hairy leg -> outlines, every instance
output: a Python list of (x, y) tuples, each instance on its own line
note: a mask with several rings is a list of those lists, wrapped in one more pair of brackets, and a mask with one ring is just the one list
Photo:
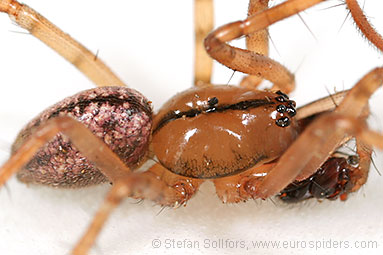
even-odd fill
[(82, 45), (67, 34), (62, 31), (48, 20), (31, 8), (14, 0), (0, 0), (0, 12), (5, 12), (21, 27), (27, 30), (31, 34), (43, 42), (71, 63), (98, 86), (125, 86), (125, 84), (95, 55)]
[(327, 97), (319, 99), (306, 105), (302, 106), (297, 109), (297, 113), (295, 117), (297, 120), (301, 120), (310, 116), (328, 111), (333, 111), (340, 104), (347, 94), (348, 90), (344, 91), (342, 91), (335, 94), (330, 95)]
[[(252, 33), (246, 36), (246, 46), (248, 50), (259, 54), (264, 56), (268, 56), (269, 52), (268, 35), (268, 29), (263, 29)], [(248, 17), (254, 15), (258, 12), (268, 9), (269, 0), (250, 0), (248, 10)], [(250, 75), (245, 77), (241, 82), (241, 86), (253, 88), (257, 88), (262, 81), (262, 77), (255, 75)]]
[(295, 86), (294, 75), (289, 72), (283, 65), (267, 57), (248, 50), (238, 48), (228, 45), (227, 42), (240, 37), (246, 35), (265, 29), (272, 24), (278, 21), (291, 16), (325, 0), (291, 0), (283, 3), (272, 8), (259, 12), (243, 21), (239, 21), (227, 24), (211, 32), (205, 40), (205, 47), (209, 55), (222, 64), (234, 70), (264, 78), (274, 83), (275, 86), (282, 89), (286, 93), (291, 92)]
[(194, 77), (194, 86), (202, 86), (211, 83), (212, 65), (212, 59), (208, 55), (205, 50), (203, 43), (204, 39), (207, 35), (213, 28), (213, 20), (214, 16), (213, 11), (213, 0), (194, 0), (194, 15), (195, 37), (195, 54)]
[[(371, 131), (357, 119), (355, 118), (342, 116), (338, 114), (330, 114), (319, 118), (310, 125), (280, 158), (274, 169), (269, 173), (257, 188), (254, 195), (255, 197), (266, 198), (276, 194), (290, 183), (294, 181), (300, 173), (306, 166), (311, 159), (324, 159), (322, 163), (331, 155), (333, 151), (322, 152), (320, 149), (326, 145), (326, 142), (334, 136), (343, 136), (347, 133), (347, 136), (354, 136), (359, 139), (364, 143), (375, 146), (379, 148), (383, 148), (383, 136), (375, 132)], [(320, 164), (313, 169), (309, 172), (312, 174), (322, 165)]]
[(354, 179), (353, 187), (351, 191), (352, 192), (359, 190), (361, 186), (365, 184), (367, 180), (370, 167), (371, 163), (372, 151), (373, 153), (372, 147), (368, 144), (365, 143), (361, 141), (357, 141), (357, 155), (359, 156), (358, 169), (358, 173), (355, 173), (359, 176), (358, 177)]
[(77, 149), (105, 175), (112, 183), (130, 174), (130, 170), (110, 148), (100, 139), (92, 134), (93, 133), (81, 123), (67, 116), (61, 116), (59, 117), (53, 118), (40, 126), (20, 147), (0, 169), (0, 187), (5, 184), (6, 181), (31, 159), (40, 148), (54, 137), (59, 132), (68, 137)]
[(144, 173), (132, 174), (117, 181), (113, 186), (107, 195), (103, 203), (96, 214), (89, 228), (73, 250), (72, 255), (83, 255), (87, 254), (101, 230), (103, 226), (113, 210), (121, 203), (124, 198), (129, 197), (144, 199), (149, 199), (162, 206), (177, 207), (186, 203), (195, 193), (197, 191), (201, 181), (197, 180), (189, 179), (179, 176), (170, 173), (159, 164), (155, 164), (153, 167)]
[[(263, 78), (273, 82), (275, 86), (287, 93), (293, 90), (295, 85), (294, 81), (294, 77), (284, 66), (273, 60), (265, 56), (249, 50), (245, 50), (230, 46), (227, 42), (245, 35), (246, 36), (265, 29), (272, 24), (278, 21), (291, 16), (304, 10), (326, 0), (290, 0), (274, 7), (255, 14), (242, 21), (233, 22), (218, 28), (209, 34), (205, 41), (205, 47), (210, 56), (222, 64), (234, 70)], [(383, 38), (375, 31), (367, 20), (359, 6), (355, 0), (347, 0), (346, 3), (357, 25), (368, 40), (372, 42), (378, 49), (382, 50), (383, 46)]]
[(357, 1), (358, 0), (345, 0), (345, 1), (350, 12), (356, 24), (366, 38), (381, 51), (383, 51), (383, 39), (381, 35), (376, 31), (368, 21)]
[(256, 168), (252, 168), (240, 174), (222, 178), (215, 179), (213, 180), (216, 190), (217, 195), (223, 203), (236, 203), (245, 201), (252, 198), (252, 193), (246, 190), (247, 183), (251, 180), (255, 188), (272, 169), (275, 165), (275, 163), (269, 163)]
[[(342, 116), (354, 118), (359, 118), (366, 119), (363, 116), (365, 110), (369, 99), (374, 92), (383, 84), (383, 68), (375, 68), (363, 77), (347, 94), (344, 99), (334, 111), (334, 114), (339, 114)], [(323, 164), (329, 154), (331, 154), (345, 139), (346, 135), (339, 132), (335, 132), (333, 133), (329, 133), (325, 143), (318, 149), (316, 156), (310, 159), (300, 172), (298, 179), (304, 178), (312, 174), (319, 166)], [(371, 145), (373, 143), (367, 143)]]

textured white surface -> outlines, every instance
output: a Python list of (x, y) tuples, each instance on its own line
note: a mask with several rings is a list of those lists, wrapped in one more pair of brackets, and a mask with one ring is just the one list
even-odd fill
[[(161, 208), (148, 201), (138, 205), (128, 198), (115, 212), (102, 233), (92, 254), (248, 254), (259, 253), (268, 254), (381, 254), (383, 250), (383, 200), (382, 189), (383, 179), (372, 167), (369, 182), (346, 202), (311, 202), (294, 205), (274, 204), (269, 201), (227, 205), (222, 204), (215, 195), (213, 185), (206, 183), (185, 208), (163, 211), (157, 215)], [(99, 57), (105, 60), (128, 85), (137, 89), (153, 101), (156, 108), (175, 93), (189, 87), (192, 81), (193, 48), (192, 19), (192, 1), (167, 0), (127, 1), (120, 0), (108, 1), (75, 0), (59, 1), (26, 0), (27, 4), (33, 7), (95, 52), (99, 49)], [(335, 5), (340, 1), (331, 1), (301, 14), (317, 39), (310, 34), (297, 16), (271, 27), (271, 36), (279, 53), (272, 47), (272, 56), (296, 73), (297, 88), (292, 97), (301, 105), (327, 94), (326, 88), (331, 91), (349, 88), (361, 77), (375, 66), (381, 65), (382, 55), (372, 48), (358, 33), (349, 18), (340, 30), (347, 13), (343, 6), (323, 10), (327, 7)], [(33, 254), (66, 254), (82, 234), (108, 189), (108, 185), (78, 190), (57, 190), (45, 187), (27, 186), (13, 178), (0, 193), (0, 254), (8, 255)], [(1, 88), (0, 113), (0, 154), (2, 162), (7, 156), (7, 149), (20, 128), (30, 119), (45, 108), (64, 97), (94, 86), (71, 66), (30, 35), (11, 32), (22, 30), (12, 24), (6, 15), (0, 15), (0, 78)], [(237, 1), (218, 1), (217, 6), (217, 25), (244, 18), (246, 14), (247, 0)], [(372, 114), (370, 123), (376, 129), (382, 130), (383, 111), (382, 92), (378, 91), (371, 100)], [(365, 7), (368, 15), (377, 28), (383, 33), (383, 20), (380, 16), (383, 4), (378, 1), (366, 0)], [(290, 248), (253, 248), (253, 241), (265, 241), (290, 242)], [(226, 84), (233, 72), (216, 64), (214, 82)], [(194, 242), (194, 248), (166, 248), (165, 243), (171, 243), (179, 240), (184, 247), (184, 240)], [(354, 248), (365, 244), (353, 241), (377, 241), (378, 248), (366, 249)], [(374, 159), (377, 166), (382, 172), (383, 155), (377, 150)], [(161, 240), (161, 248), (152, 248), (154, 239)], [(241, 77), (237, 72), (230, 83), (236, 84)], [(219, 240), (223, 241), (218, 248), (212, 248)], [(319, 249), (311, 248), (311, 244), (320, 245)], [(236, 241), (240, 248), (231, 248)]]

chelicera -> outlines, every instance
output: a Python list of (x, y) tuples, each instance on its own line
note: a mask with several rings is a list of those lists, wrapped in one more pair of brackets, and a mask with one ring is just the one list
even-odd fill
[[(228, 46), (226, 42), (243, 35), (249, 35), (249, 40), (265, 43), (266, 39), (255, 39), (254, 32), (258, 30), (263, 31), (268, 25), (322, 1), (306, 1), (292, 0), (267, 10), (267, 1), (251, 1), (248, 19), (244, 22), (231, 23), (212, 32), (205, 40), (205, 46), (210, 56), (235, 70), (251, 74), (242, 87), (220, 86), (210, 86), (205, 72), (196, 74), (196, 87), (172, 98), (153, 118), (149, 102), (141, 95), (132, 89), (107, 87), (90, 90), (64, 100), (40, 115), (23, 130), (14, 145), (12, 158), (2, 168), (0, 180), (4, 183), (11, 174), (23, 168), (18, 174), (21, 180), (52, 185), (78, 187), (110, 180), (114, 185), (88, 232), (75, 249), (74, 254), (82, 254), (86, 252), (109, 212), (126, 196), (149, 199), (166, 206), (178, 206), (190, 199), (204, 180), (211, 179), (216, 186), (218, 196), (225, 202), (238, 202), (253, 198), (265, 198), (278, 194), (282, 199), (301, 200), (311, 196), (334, 198), (357, 190), (366, 180), (372, 145), (381, 146), (381, 137), (364, 126), (368, 111), (365, 106), (370, 94), (381, 82), (381, 69), (377, 68), (368, 74), (348, 93), (342, 93), (318, 101), (299, 110), (287, 95), (294, 87), (293, 75), (282, 66), (258, 53), (268, 54), (250, 43), (249, 51), (242, 51)], [(74, 50), (85, 54), (83, 63), (73, 51), (66, 57), (99, 85), (124, 85), (107, 69), (97, 74), (91, 66), (104, 67), (101, 61), (92, 55), (89, 62), (89, 52), (80, 47)], [(7, 12), (17, 21), (22, 22), (22, 13), (28, 13), (36, 19), (37, 23), (19, 23), (33, 34), (38, 32), (39, 21), (48, 22), (28, 8), (13, 1), (0, 1), (0, 10)], [(357, 137), (359, 159), (351, 164), (343, 159), (332, 157), (326, 161), (335, 149), (350, 137)], [(143, 173), (132, 173), (152, 152), (160, 162)], [(258, 76), (271, 80), (275, 84), (271, 91), (256, 91)], [(110, 149), (74, 118), (80, 120), (107, 143), (118, 148)], [(317, 106), (335, 100), (325, 111), (333, 111), (329, 115), (317, 110)], [(321, 185), (325, 192), (321, 192), (314, 188), (312, 182), (319, 183), (319, 179), (325, 179)], [(41, 151), (40, 147), (50, 141), (59, 131), (64, 136), (57, 138)], [(107, 108), (115, 112), (115, 116), (104, 117), (101, 113)], [(69, 53), (59, 48), (48, 37), (48, 43), (60, 53)], [(305, 151), (305, 145), (309, 140), (315, 153)], [(98, 124), (85, 123), (101, 117)], [(122, 135), (117, 129), (122, 129), (131, 133)], [(84, 169), (73, 169), (80, 164), (84, 165)], [(119, 139), (133, 139), (115, 144)], [(295, 194), (291, 188), (290, 183), (296, 187)], [(303, 156), (297, 163), (296, 155)], [(79, 155), (72, 145), (81, 151)], [(51, 164), (51, 170), (45, 167)]]

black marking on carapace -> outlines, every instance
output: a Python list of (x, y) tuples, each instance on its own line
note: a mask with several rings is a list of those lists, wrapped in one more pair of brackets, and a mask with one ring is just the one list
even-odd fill
[(230, 110), (244, 110), (251, 109), (271, 105), (275, 105), (275, 102), (267, 100), (261, 99), (255, 99), (253, 100), (247, 100), (239, 102), (234, 104), (224, 105), (218, 105), (213, 107), (209, 106), (203, 109), (192, 109), (188, 111), (175, 113), (175, 111), (170, 112), (163, 117), (158, 123), (158, 124), (154, 129), (153, 134), (154, 134), (171, 121), (182, 118), (192, 118), (198, 116), (199, 114), (206, 113), (210, 114), (211, 113), (221, 113)]

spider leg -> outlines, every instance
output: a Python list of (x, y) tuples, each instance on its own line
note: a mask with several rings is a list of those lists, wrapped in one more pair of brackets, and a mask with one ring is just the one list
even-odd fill
[(381, 35), (376, 31), (368, 21), (357, 1), (358, 0), (345, 0), (345, 1), (350, 12), (356, 24), (361, 31), (368, 40), (373, 44), (381, 51), (383, 51), (383, 39)]
[(48, 20), (31, 8), (14, 0), (0, 0), (0, 12), (4, 12), (21, 27), (27, 30), (31, 34), (43, 42), (71, 63), (98, 86), (125, 86), (125, 84), (94, 54), (67, 34), (62, 31)]
[[(369, 99), (374, 92), (380, 87), (383, 82), (383, 68), (375, 68), (363, 77), (347, 94), (344, 99), (334, 111), (334, 114), (361, 119), (364, 121), (366, 113), (364, 113)], [(300, 172), (298, 180), (309, 176), (323, 164), (329, 154), (339, 147), (345, 137), (344, 134), (338, 133), (330, 133), (324, 144), (318, 150), (317, 156), (312, 158)], [(374, 143), (367, 143), (371, 145)]]
[[(278, 21), (293, 15), (326, 0), (289, 0), (272, 8), (256, 13), (245, 20), (227, 24), (211, 32), (205, 40), (205, 48), (210, 56), (222, 64), (234, 70), (253, 75), (266, 79), (274, 83), (273, 89), (281, 89), (287, 94), (293, 90), (295, 85), (294, 76), (284, 66), (262, 54), (252, 49), (252, 45), (248, 43), (250, 45), (249, 50), (245, 50), (228, 45), (227, 42), (245, 35), (247, 36), (257, 32), (266, 31), (265, 29), (272, 24)], [(383, 39), (372, 27), (367, 20), (359, 6), (355, 0), (347, 0), (346, 3), (357, 25), (368, 40), (370, 40), (378, 49), (383, 50)], [(249, 82), (256, 84), (258, 81), (251, 81), (255, 78), (249, 78), (242, 82), (244, 86)], [(250, 7), (255, 6), (255, 1), (250, 1)], [(258, 1), (262, 3), (268, 1)]]
[[(253, 197), (258, 197), (264, 199), (276, 194), (290, 183), (294, 181), (300, 172), (310, 170), (310, 175), (314, 173), (328, 157), (332, 154), (333, 150), (329, 150), (324, 152), (320, 149), (325, 146), (330, 142), (334, 142), (332, 138), (342, 138), (334, 141), (339, 142), (345, 136), (353, 136), (364, 143), (375, 146), (379, 148), (383, 148), (383, 136), (373, 131), (367, 129), (367, 126), (362, 124), (359, 119), (334, 113), (322, 115), (305, 129), (305, 130), (280, 158), (275, 166), (255, 189), (253, 192)], [(313, 168), (306, 168), (311, 159), (319, 160), (319, 158), (321, 163)], [(251, 180), (248, 187), (255, 187)]]
[(164, 206), (172, 206), (184, 204), (196, 191), (202, 180), (194, 180), (186, 178), (170, 173), (158, 164), (154, 165), (150, 170), (140, 174), (133, 174), (130, 170), (108, 146), (100, 139), (93, 135), (93, 133), (81, 123), (67, 116), (61, 116), (50, 119), (42, 125), (34, 132), (30, 136), (0, 169), (0, 187), (15, 173), (32, 158), (39, 148), (48, 142), (58, 133), (68, 137), (73, 145), (109, 179), (114, 185), (111, 190), (87, 234), (76, 248), (76, 254), (84, 254), (93, 242), (96, 235), (112, 209), (117, 206), (124, 197), (131, 196), (138, 198), (144, 198), (152, 200)]
[(278, 21), (293, 15), (325, 0), (290, 0), (274, 7), (255, 14), (243, 21), (239, 21), (227, 24), (215, 30), (209, 34), (205, 40), (205, 48), (210, 56), (222, 64), (234, 70), (264, 78), (274, 83), (274, 86), (283, 89), (285, 93), (291, 92), (295, 86), (294, 75), (282, 65), (266, 56), (261, 55), (251, 51), (238, 48), (228, 45), (227, 42), (245, 35), (251, 34), (257, 31), (263, 30), (272, 24)]
[(201, 86), (212, 83), (211, 82), (212, 66), (213, 64), (212, 59), (208, 55), (205, 50), (203, 43), (204, 39), (207, 35), (213, 28), (213, 20), (214, 16), (213, 11), (213, 0), (194, 0), (194, 6), (195, 46), (195, 53), (194, 76), (194, 86)]
[(306, 178), (315, 172), (344, 140), (350, 137), (356, 137), (357, 141), (365, 145), (365, 152), (359, 148), (359, 153), (362, 153), (362, 163), (364, 168), (369, 168), (365, 165), (369, 164), (366, 158), (370, 157), (369, 146), (376, 146), (382, 149), (383, 143), (383, 136), (375, 132), (368, 129), (363, 116), (369, 98), (383, 82), (383, 68), (376, 68), (364, 76), (347, 94), (344, 99), (336, 109), (331, 113), (321, 116), (308, 126), (298, 138), (280, 158), (274, 169), (268, 174), (254, 192), (254, 197), (266, 198), (277, 193), (293, 181)]
[[(268, 56), (269, 52), (269, 46), (268, 42), (269, 36), (267, 28), (254, 32), (246, 36), (246, 45), (247, 49), (253, 52), (257, 53), (261, 55)], [(252, 16), (258, 12), (268, 9), (269, 0), (250, 0), (248, 10), (248, 17)], [(242, 86), (251, 88), (256, 89), (261, 82), (263, 81), (262, 77), (255, 75), (251, 75), (244, 77), (240, 84)]]
[[(351, 189), (340, 195), (340, 200), (347, 200), (347, 194), (353, 192), (357, 191), (367, 180), (368, 175), (370, 167), (372, 154), (373, 151), (370, 145), (365, 143), (359, 139), (356, 139), (356, 152), (357, 158), (353, 159), (352, 164), (350, 161), (351, 166), (356, 165), (350, 174), (349, 179)], [(304, 123), (308, 120), (302, 119), (303, 123), (301, 122), (306, 127), (310, 122), (310, 116), (320, 114), (325, 112), (334, 111), (345, 97), (349, 91), (343, 91), (325, 98), (321, 99), (302, 107), (303, 112), (299, 113), (299, 108), (298, 111), (298, 119), (306, 114), (308, 118), (309, 122), (308, 124)], [(367, 127), (367, 119), (370, 114), (369, 107), (365, 106), (362, 113), (358, 118), (358, 121), (365, 124)], [(310, 171), (303, 171), (296, 177), (295, 181), (302, 182), (300, 181), (306, 180), (311, 177), (313, 173)], [(341, 146), (351, 139), (353, 137), (346, 137), (339, 143), (339, 147)], [(337, 152), (333, 153), (328, 157), (336, 157)], [(351, 158), (349, 156), (348, 160)], [(324, 166), (322, 164), (321, 168)], [(332, 102), (327, 101), (331, 100)]]
[[(322, 114), (326, 112), (331, 112), (335, 110), (341, 103), (348, 94), (349, 90), (346, 90), (315, 101), (297, 109), (297, 113), (296, 117), (298, 121), (301, 121), (302, 126), (307, 126), (310, 122), (310, 117), (318, 114)], [(352, 190), (349, 192), (354, 192), (360, 188), (367, 180), (369, 169), (370, 167), (372, 150), (371, 146), (358, 140), (356, 140), (357, 149), (356, 153), (359, 157), (358, 168), (353, 174), (356, 178), (352, 178)], [(362, 113), (358, 119), (367, 125), (366, 122), (370, 114), (369, 107), (365, 106)], [(310, 177), (312, 173), (311, 171), (306, 172), (302, 171), (295, 179), (297, 181), (302, 181)], [(340, 146), (346, 143), (346, 142), (353, 137), (347, 137), (338, 145)], [(307, 118), (309, 123), (306, 125)], [(343, 201), (346, 197), (343, 195)]]
[(314, 101), (306, 105), (302, 106), (297, 109), (297, 113), (295, 117), (298, 121), (317, 114), (329, 111), (331, 111), (335, 110), (345, 97), (347, 95), (348, 91), (349, 90), (345, 90)]
[(88, 229), (81, 239), (75, 247), (72, 252), (73, 255), (82, 255), (87, 254), (110, 214), (122, 201), (126, 197), (133, 197), (143, 199), (149, 199), (162, 206), (177, 207), (186, 203), (197, 190), (202, 181), (190, 179), (173, 174), (166, 170), (160, 164), (156, 164), (145, 172), (136, 174), (135, 172), (129, 176), (119, 180), (115, 183), (108, 193), (103, 203), (96, 214)]
[(371, 162), (372, 153), (373, 151), (371, 146), (370, 145), (358, 140), (356, 141), (357, 149), (357, 154), (359, 157), (358, 168), (358, 172), (354, 174), (358, 176), (357, 177), (353, 179), (353, 184), (352, 182), (353, 187), (350, 192), (354, 192), (358, 190), (359, 190), (359, 188), (365, 184), (367, 180)]
[(219, 178), (213, 180), (216, 190), (217, 195), (223, 203), (236, 203), (248, 200), (252, 197), (251, 193), (246, 189), (247, 184), (251, 179), (253, 183), (260, 183), (264, 177), (272, 170), (276, 163), (268, 163), (258, 167), (252, 168), (240, 174), (227, 177)]
[(41, 125), (20, 147), (0, 169), (0, 187), (14, 174), (19, 170), (27, 163), (28, 163), (38, 150), (41, 147), (52, 139), (59, 132), (68, 137), (77, 149), (105, 175), (112, 182), (130, 174), (130, 170), (110, 148), (100, 139), (92, 134), (93, 133), (81, 123), (67, 116), (58, 116), (60, 117), (53, 118)]

